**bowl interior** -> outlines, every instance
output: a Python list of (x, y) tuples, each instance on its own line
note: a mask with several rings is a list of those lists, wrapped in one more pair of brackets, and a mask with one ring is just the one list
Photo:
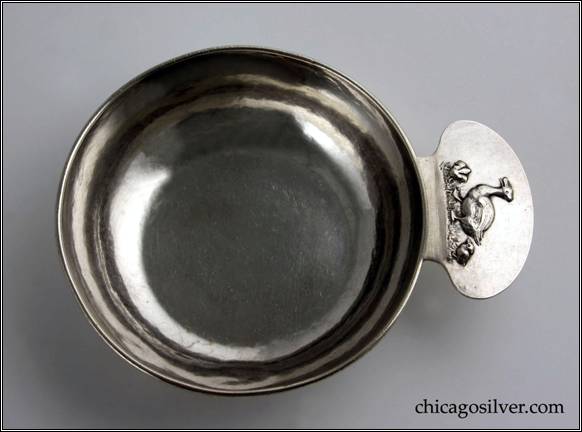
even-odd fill
[(229, 393), (243, 393), (275, 390), (312, 381), (350, 362), (381, 336), (406, 301), (419, 265), (424, 225), (421, 188), (410, 149), (391, 119), (365, 92), (340, 74), (308, 60), (279, 52), (246, 48), (231, 48), (194, 54), (155, 68), (126, 85), (96, 114), (80, 138), (67, 166), (59, 203), (59, 237), (64, 261), (81, 303), (98, 330), (120, 354), (143, 369), (172, 382), (197, 389)]

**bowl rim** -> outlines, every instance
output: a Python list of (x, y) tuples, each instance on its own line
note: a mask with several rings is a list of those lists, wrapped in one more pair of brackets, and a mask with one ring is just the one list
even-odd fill
[[(357, 360), (372, 349), (392, 326), (408, 301), (417, 281), (420, 269), (424, 260), (424, 252), (427, 234), (426, 217), (427, 212), (426, 191), (419, 169), (416, 155), (408, 138), (392, 113), (358, 82), (333, 68), (303, 55), (268, 47), (252, 45), (224, 45), (194, 51), (174, 57), (151, 67), (128, 81), (109, 96), (90, 117), (77, 137), (66, 159), (65, 165), (60, 179), (56, 204), (56, 233), (59, 255), (70, 285), (80, 306), (91, 325), (106, 343), (122, 358), (134, 367), (151, 376), (184, 389), (206, 393), (230, 396), (244, 396), (273, 393), (300, 387), (321, 380), (343, 369)], [(211, 54), (245, 52), (275, 55), (297, 61), (321, 69), (346, 81), (359, 91), (389, 120), (411, 161), (410, 167), (418, 182), (422, 213), (422, 230), (418, 251), (411, 276), (407, 285), (400, 288), (402, 296), (391, 317), (369, 342), (354, 354), (343, 359), (335, 365), (317, 374), (289, 383), (265, 388), (237, 390), (206, 387), (194, 382), (169, 376), (142, 363), (138, 357), (129, 353), (109, 336), (95, 317), (90, 306), (85, 302), (79, 292), (75, 278), (78, 272), (74, 270), (73, 261), (74, 257), (67, 254), (65, 245), (67, 241), (64, 231), (65, 190), (72, 174), (72, 167), (77, 155), (86, 142), (85, 138), (102, 115), (127, 91), (157, 71), (168, 66), (197, 57)]]

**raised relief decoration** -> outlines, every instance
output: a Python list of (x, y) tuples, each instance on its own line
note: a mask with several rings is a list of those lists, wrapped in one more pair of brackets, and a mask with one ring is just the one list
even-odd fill
[(461, 186), (468, 181), (471, 171), (470, 167), (463, 161), (459, 160), (454, 163), (446, 162), (441, 163), (440, 167), (443, 173), (447, 203), (447, 213), (448, 227), (447, 240), (448, 252), (447, 257), (448, 261), (454, 261), (464, 266), (468, 263), (475, 251), (477, 246), (481, 245), (485, 233), (491, 226), (495, 218), (495, 208), (491, 198), (499, 197), (510, 203), (513, 199), (514, 195), (512, 186), (507, 177), (501, 177), (499, 187), (480, 184), (470, 189), (467, 193), (463, 194)]

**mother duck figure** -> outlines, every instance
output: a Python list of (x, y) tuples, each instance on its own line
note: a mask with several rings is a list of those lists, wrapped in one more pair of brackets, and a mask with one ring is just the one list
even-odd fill
[(452, 211), (451, 218), (453, 221), (458, 220), (466, 234), (473, 238), (476, 244), (480, 245), (484, 234), (491, 226), (495, 217), (495, 209), (490, 197), (497, 196), (509, 202), (513, 201), (513, 188), (507, 177), (501, 178), (499, 187), (495, 187), (483, 184), (478, 185), (474, 187), (462, 198), (457, 195), (456, 197), (461, 204), (456, 211)]

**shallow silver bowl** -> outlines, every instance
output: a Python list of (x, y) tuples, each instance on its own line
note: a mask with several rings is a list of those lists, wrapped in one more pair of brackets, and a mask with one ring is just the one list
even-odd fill
[(528, 253), (533, 227), (533, 210), (528, 183), (518, 159), (499, 135), (477, 122), (457, 121), (445, 130), (436, 154), (417, 159), (398, 123), (372, 96), (344, 75), (312, 60), (279, 51), (247, 47), (212, 49), (187, 55), (158, 66), (134, 79), (109, 98), (84, 128), (66, 164), (58, 201), (58, 235), (63, 261), (81, 305), (98, 332), (123, 357), (146, 372), (190, 389), (229, 394), (246, 394), (280, 390), (311, 382), (342, 368), (370, 348), (390, 327), (407, 301), (424, 258), (444, 265), (457, 289), (468, 297), (487, 298), (506, 288), (518, 274)]

